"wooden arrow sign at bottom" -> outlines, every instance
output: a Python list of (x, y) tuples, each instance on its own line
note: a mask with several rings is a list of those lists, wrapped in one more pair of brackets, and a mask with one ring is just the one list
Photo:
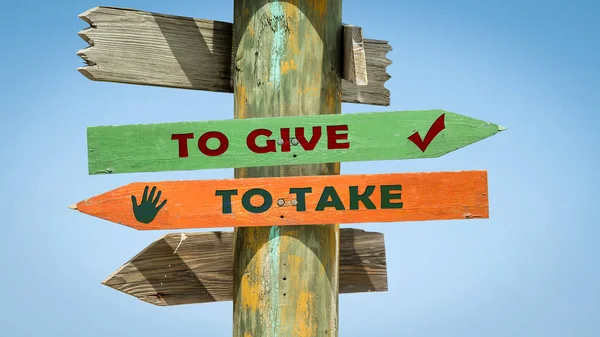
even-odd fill
[(308, 225), (330, 223), (390, 222), (484, 218), (488, 218), (487, 171), (462, 171), (456, 172), (415, 173), (362, 175), (316, 176), (277, 177), (216, 180), (192, 181), (174, 181), (151, 183), (133, 183), (83, 201), (71, 207), (84, 213), (141, 230), (257, 226)]
[[(175, 233), (167, 234), (150, 245), (106, 279), (103, 284), (152, 304), (164, 306), (233, 300), (233, 232), (198, 232), (196, 233)], [(348, 228), (341, 228), (340, 232), (339, 271), (339, 293), (377, 292), (388, 290), (384, 237), (383, 234)], [(298, 263), (299, 259), (290, 257), (288, 264)]]

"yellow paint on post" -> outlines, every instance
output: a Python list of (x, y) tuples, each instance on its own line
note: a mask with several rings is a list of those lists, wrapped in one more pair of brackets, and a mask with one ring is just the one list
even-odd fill
[(303, 291), (299, 296), (299, 298), (296, 309), (296, 314), (295, 325), (293, 330), (294, 336), (301, 337), (311, 337), (316, 336), (316, 326), (312, 323), (315, 322), (311, 319), (312, 313), (310, 309), (313, 305), (314, 294), (307, 291)]
[(260, 289), (259, 285), (251, 281), (249, 275), (245, 275), (242, 279), (241, 284), (242, 304), (245, 308), (253, 310), (257, 310), (259, 306), (259, 293)]
[(300, 268), (302, 264), (302, 257), (297, 255), (288, 255), (288, 259), (290, 267), (293, 270), (295, 270), (295, 268)]
[(241, 117), (242, 115), (245, 119), (246, 111), (246, 107), (248, 103), (248, 97), (244, 86), (240, 83), (241, 84), (237, 84), (235, 92), (235, 98), (234, 103), (239, 105), (238, 110)]
[(297, 56), (300, 52), (298, 40), (297, 35), (297, 24), (295, 20), (290, 21), (290, 28), (291, 30), (289, 35), (288, 36), (288, 47), (292, 54)]
[(281, 69), (282, 74), (285, 74), (292, 70), (297, 70), (297, 66), (294, 61), (294, 59), (292, 59), (288, 61), (284, 60), (282, 60)]
[(337, 100), (337, 96), (335, 92), (335, 88), (331, 87), (327, 89), (325, 98), (326, 108), (325, 112), (329, 114), (334, 113), (335, 113), (336, 109)]
[(307, 87), (303, 89), (298, 89), (298, 94), (302, 96), (302, 95), (306, 95), (309, 94), (315, 96), (319, 94), (320, 92), (320, 88), (316, 87)]

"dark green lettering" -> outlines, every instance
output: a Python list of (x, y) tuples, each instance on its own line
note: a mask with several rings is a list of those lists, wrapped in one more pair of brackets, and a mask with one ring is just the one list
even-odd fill
[(403, 207), (403, 202), (393, 203), (392, 204), (391, 200), (401, 199), (401, 193), (395, 194), (389, 193), (394, 190), (402, 191), (402, 185), (380, 185), (381, 195), (381, 209), (398, 209)]
[(367, 209), (377, 209), (373, 202), (368, 197), (373, 193), (375, 189), (375, 185), (370, 185), (366, 187), (365, 191), (362, 195), (358, 193), (358, 186), (350, 186), (349, 190), (350, 194), (350, 210), (359, 210), (359, 206), (358, 204), (360, 200)]
[[(344, 206), (336, 191), (334, 187), (328, 186), (324, 188), (324, 189), (316, 208), (316, 211), (323, 211), (325, 207), (334, 207), (338, 210), (345, 210)], [(328, 200), (331, 196), (331, 201)]]
[(224, 214), (228, 214), (232, 213), (231, 201), (231, 197), (232, 195), (236, 195), (238, 194), (237, 190), (216, 190), (216, 196), (222, 196), (222, 213)]
[(292, 193), (296, 194), (297, 206), (297, 211), (306, 211), (306, 207), (305, 196), (306, 193), (312, 193), (312, 189), (311, 187), (308, 187), (304, 188), (290, 188), (290, 193)]
[[(242, 204), (245, 209), (249, 212), (254, 213), (260, 213), (264, 212), (269, 209), (272, 205), (272, 197), (270, 193), (263, 189), (258, 188), (249, 190), (243, 195), (242, 200)], [(263, 199), (263, 204), (257, 207), (253, 206), (250, 202), (251, 198), (255, 195), (260, 195)]]

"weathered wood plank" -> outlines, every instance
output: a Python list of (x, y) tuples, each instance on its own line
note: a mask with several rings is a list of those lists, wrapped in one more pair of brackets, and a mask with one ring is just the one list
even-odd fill
[(236, 179), (148, 182), (132, 183), (79, 202), (76, 207), (80, 212), (141, 230), (166, 230), (190, 228), (241, 227), (314, 225), (324, 218), (336, 223), (390, 222), (488, 218), (487, 171), (461, 171), (455, 172), (408, 173), (358, 175), (271, 177)]
[[(232, 38), (233, 24), (225, 22), (162, 14), (122, 8), (99, 6), (82, 13), (79, 17), (91, 26), (78, 33), (91, 46), (76, 53), (86, 61), (86, 66), (77, 69), (90, 80), (222, 92), (233, 93), (232, 67), (233, 63)], [(357, 85), (342, 79), (342, 99), (345, 102), (388, 106), (390, 103), (390, 91), (383, 86), (390, 77), (385, 70), (391, 62), (385, 55), (392, 50), (387, 41), (364, 39), (364, 51), (369, 81), (369, 85)], [(293, 64), (287, 64), (283, 67), (293, 67)]]
[[(154, 242), (126, 263), (106, 279), (103, 284), (149, 303), (162, 306), (227, 301), (232, 300), (233, 290), (233, 232), (197, 232), (195, 233), (172, 233), (164, 236)], [(343, 227), (340, 231), (340, 247), (339, 264), (340, 294), (388, 291), (384, 234)]]
[(391, 78), (386, 69), (392, 62), (386, 57), (387, 53), (393, 49), (387, 41), (370, 39), (364, 39), (364, 45), (368, 78), (368, 85), (358, 86), (342, 79), (342, 101), (346, 103), (358, 103), (385, 106), (390, 106), (390, 91), (384, 86), (385, 82)]
[(343, 78), (349, 82), (361, 86), (368, 85), (368, 80), (366, 60), (364, 48), (364, 40), (361, 26), (344, 25), (344, 39)]
[(498, 125), (441, 110), (413, 111), (362, 113), (333, 115), (261, 118), (138, 125), (88, 127), (88, 161), (90, 174), (145, 172), (218, 168), (230, 168), (359, 161), (427, 158), (438, 157), (493, 135), (505, 128)]

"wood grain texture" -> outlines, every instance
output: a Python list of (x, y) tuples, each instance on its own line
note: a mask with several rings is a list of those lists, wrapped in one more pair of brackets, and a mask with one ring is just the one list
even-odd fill
[[(504, 129), (498, 125), (441, 110), (407, 111), (265, 118), (116, 126), (103, 126), (87, 128), (89, 174), (145, 172), (223, 168), (258, 167), (263, 166), (382, 160), (426, 158), (438, 157), (491, 136)], [(199, 137), (213, 131), (220, 132), (227, 140), (227, 151), (217, 156), (210, 156), (201, 152), (198, 147)], [(410, 138), (416, 131), (424, 138), (431, 127), (442, 115), (444, 119), (444, 128), (423, 151)], [(253, 144), (274, 152), (256, 153), (247, 146), (248, 140)], [(269, 136), (248, 137), (257, 129), (265, 129), (273, 134)], [(219, 148), (223, 143), (213, 138), (206, 142), (211, 149)], [(338, 144), (348, 143), (348, 148), (338, 148), (327, 144), (331, 140)], [(185, 139), (173, 139), (173, 135), (190, 135)], [(185, 156), (181, 155), (180, 146), (185, 146)], [(339, 140), (334, 137), (333, 133), (341, 135)], [(346, 126), (334, 132), (336, 126)], [(303, 128), (297, 135), (296, 128)], [(278, 145), (279, 138), (284, 142)], [(291, 138), (299, 142), (292, 143)]]
[[(341, 61), (342, 47), (341, 0), (316, 1), (310, 0), (278, 1), (266, 0), (234, 0), (234, 118), (239, 119), (268, 117), (340, 114), (342, 97)], [(256, 227), (236, 228), (234, 246), (233, 337), (294, 337), (338, 336), (339, 257), (339, 226), (331, 219), (323, 216), (314, 221), (312, 226), (289, 226), (279, 227), (277, 222), (264, 218), (254, 223)], [(273, 180), (269, 177), (319, 175), (339, 175), (340, 163), (235, 168), (235, 178), (267, 177), (265, 181)]]
[[(103, 284), (144, 301), (155, 305), (164, 306), (225, 301), (231, 301), (233, 294), (233, 232), (196, 232), (194, 233), (171, 233), (165, 235), (151, 244), (108, 277)], [(384, 237), (383, 233), (371, 232), (343, 227), (340, 231), (339, 280), (340, 278), (339, 292), (343, 294), (373, 292), (388, 291), (386, 259)]]
[(366, 59), (364, 47), (364, 40), (361, 26), (344, 25), (344, 29), (343, 33), (344, 39), (343, 78), (349, 82), (361, 86), (368, 85), (368, 81)]
[[(191, 228), (314, 225), (325, 219), (337, 223), (393, 222), (484, 218), (488, 218), (487, 171), (461, 171), (455, 172), (408, 173), (359, 175), (272, 177), (237, 179), (149, 182), (132, 183), (79, 202), (76, 207), (80, 212), (141, 230), (167, 230)], [(132, 195), (141, 200), (145, 186), (156, 186), (156, 190), (167, 203), (150, 223), (139, 222), (132, 210)], [(306, 193), (290, 190), (310, 188)], [(393, 208), (392, 204), (402, 203), (402, 207)], [(265, 196), (261, 196), (255, 189), (261, 189)], [(232, 191), (227, 198), (222, 191)], [(282, 207), (277, 203), (280, 198), (284, 201)], [(362, 199), (358, 195), (366, 195)], [(391, 188), (386, 186), (400, 186)]]
[[(78, 33), (91, 46), (76, 52), (87, 64), (77, 69), (90, 80), (99, 81), (234, 93), (232, 74), (233, 61), (232, 38), (233, 28), (232, 23), (147, 12), (133, 9), (100, 6), (91, 9), (78, 16), (91, 26)], [(346, 102), (388, 106), (390, 102), (390, 91), (383, 86), (390, 77), (385, 68), (392, 63), (385, 55), (393, 49), (386, 41), (369, 39), (364, 39), (364, 51), (369, 79), (369, 85), (358, 85), (342, 79), (342, 100)], [(282, 67), (295, 67), (292, 63)]]

